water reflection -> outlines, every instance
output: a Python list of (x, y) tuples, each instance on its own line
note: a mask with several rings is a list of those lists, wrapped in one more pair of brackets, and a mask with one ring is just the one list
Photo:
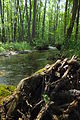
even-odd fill
[(0, 70), (4, 71), (8, 74), (3, 75), (5, 76), (0, 76), (0, 83), (12, 85), (17, 85), (21, 79), (30, 75), (36, 71), (43, 67), (47, 64), (50, 64), (54, 61), (48, 60), (49, 56), (52, 56), (50, 55), (54, 56), (55, 54), (54, 50), (53, 52), (51, 51), (46, 51), (40, 52), (36, 51), (28, 54), (23, 54), (15, 56), (3, 57), (0, 58)]

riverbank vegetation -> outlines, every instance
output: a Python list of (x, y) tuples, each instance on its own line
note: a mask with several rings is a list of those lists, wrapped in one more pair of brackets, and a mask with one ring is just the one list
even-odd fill
[[(54, 46), (57, 44), (61, 44), (61, 46), (62, 48), (73, 49), (77, 51), (76, 48), (76, 47), (79, 48), (79, 43), (80, 45), (79, 38), (80, 40), (79, 27), (79, 17), (80, 1), (78, 0), (57, 0), (59, 1), (53, 0), (43, 0), (45, 1), (39, 0), (40, 1), (34, 0), (28, 0), (30, 1), (24, 0), (0, 0), (0, 40), (2, 44), (6, 43), (5, 44), (5, 46), (3, 45), (0, 47), (0, 51), (3, 51), (7, 49), (17, 49), (21, 50), (28, 49), (30, 45), (31, 47), (36, 46), (35, 48), (42, 47), (44, 48), (49, 45)], [(75, 48), (74, 47), (75, 44)]]
[(27, 50), (31, 50), (32, 49), (30, 45), (30, 44), (25, 41), (26, 42), (14, 42), (16, 43), (12, 42), (8, 43), (10, 42), (2, 43), (0, 43), (1, 47), (0, 48), (0, 52), (9, 51), (7, 50), (12, 51), (18, 51)]

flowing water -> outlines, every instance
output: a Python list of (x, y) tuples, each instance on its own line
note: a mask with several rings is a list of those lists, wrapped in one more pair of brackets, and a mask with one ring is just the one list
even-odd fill
[[(16, 85), (18, 84), (20, 80), (30, 75), (35, 72), (41, 68), (42, 68), (47, 64), (49, 64), (54, 63), (54, 62), (58, 56), (59, 52), (58, 54), (58, 51), (47, 50), (49, 51), (44, 51), (38, 52), (40, 51), (34, 51), (30, 53), (26, 54), (21, 54), (13, 56), (3, 57), (5, 56), (1, 57), (0, 58), (0, 82), (1, 84)], [(54, 60), (49, 59), (51, 58)]]

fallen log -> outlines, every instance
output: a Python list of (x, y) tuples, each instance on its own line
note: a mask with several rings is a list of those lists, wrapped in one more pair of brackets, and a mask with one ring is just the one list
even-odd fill
[[(41, 69), (32, 75), (28, 77), (21, 80), (17, 87), (15, 92), (9, 97), (8, 101), (4, 101), (0, 108), (1, 113), (1, 120), (61, 120), (65, 118), (66, 117), (66, 119), (71, 120), (72, 117), (74, 119), (72, 115), (74, 114), (78, 117), (77, 118), (76, 120), (78, 120), (79, 116), (80, 112), (79, 114), (80, 106), (79, 108), (80, 101), (79, 97), (80, 97), (80, 74), (80, 65), (76, 59), (74, 55), (69, 61), (66, 57), (64, 60), (57, 60), (54, 64), (50, 65), (46, 65), (43, 69)], [(67, 114), (67, 118), (66, 115), (66, 113)]]

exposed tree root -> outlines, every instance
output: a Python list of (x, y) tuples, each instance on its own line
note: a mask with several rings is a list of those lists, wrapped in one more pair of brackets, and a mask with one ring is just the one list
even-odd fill
[(0, 106), (1, 116), (1, 120), (80, 120), (80, 65), (76, 59), (74, 55), (71, 59), (72, 60), (68, 60), (66, 57), (64, 60), (57, 60), (54, 64), (50, 65), (47, 65), (42, 69), (33, 74), (33, 75), (22, 80), (20, 82), (17, 87), (15, 93), (7, 100), (9, 101), (4, 101), (2, 106)]

